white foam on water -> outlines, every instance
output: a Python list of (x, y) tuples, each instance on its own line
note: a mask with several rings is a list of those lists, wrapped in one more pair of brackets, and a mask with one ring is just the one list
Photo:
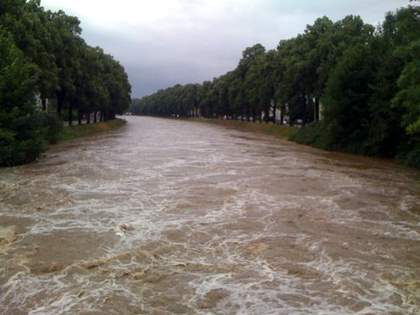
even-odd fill
[[(419, 197), (413, 192), (412, 177), (396, 168), (372, 168), (353, 158), (337, 158), (332, 154), (284, 143), (273, 145), (273, 140), (262, 136), (249, 139), (239, 132), (205, 125), (147, 118), (130, 118), (130, 123), (121, 135), (80, 141), (76, 147), (62, 148), (37, 164), (9, 170), (1, 170), (1, 185), (0, 216), (29, 220), (28, 226), (1, 260), (10, 264), (17, 257), (23, 256), (22, 268), (2, 270), (0, 311), (19, 310), (33, 315), (77, 313), (84, 311), (116, 313), (132, 310), (142, 313), (170, 312), (170, 304), (179, 303), (191, 313), (202, 314), (388, 314), (413, 314), (420, 312), (417, 284), (411, 281), (420, 275), (414, 259), (399, 262), (396, 257), (405, 253), (404, 249), (420, 241), (419, 215), (414, 210), (420, 203)], [(22, 244), (29, 238), (44, 239), (64, 232), (74, 239), (75, 248), (83, 243), (85, 235), (96, 235), (104, 238), (99, 257), (85, 257), (65, 265), (63, 270), (37, 275), (24, 268), (34, 258)], [(391, 240), (396, 248), (389, 250), (383, 238)], [(82, 267), (83, 263), (92, 263), (92, 269)], [(116, 305), (106, 304), (111, 298)]]

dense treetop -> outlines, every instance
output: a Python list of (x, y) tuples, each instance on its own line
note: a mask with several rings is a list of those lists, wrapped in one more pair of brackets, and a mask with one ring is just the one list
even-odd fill
[(212, 118), (239, 119), (251, 121), (269, 121), (303, 125), (294, 140), (327, 149), (339, 150), (356, 153), (400, 158), (413, 165), (420, 165), (420, 7), (412, 5), (387, 14), (383, 23), (377, 27), (367, 24), (358, 16), (349, 16), (335, 22), (326, 17), (319, 18), (301, 34), (288, 40), (281, 41), (276, 49), (268, 51), (260, 44), (245, 49), (237, 68), (219, 77), (201, 84), (177, 85), (138, 100), (134, 100), (131, 109), (132, 113), (167, 117), (176, 116), (186, 117), (201, 116)]
[[(27, 162), (36, 158), (45, 147), (46, 142), (55, 140), (55, 135), (62, 125), (61, 119), (67, 120), (70, 126), (75, 116), (80, 123), (84, 120), (91, 121), (112, 119), (127, 109), (131, 101), (130, 97), (131, 89), (126, 72), (120, 63), (100, 48), (87, 45), (81, 36), (80, 21), (75, 17), (66, 15), (63, 11), (54, 12), (44, 9), (38, 0), (1, 0), (0, 5), (0, 154), (0, 165), (12, 165)], [(37, 106), (36, 98), (41, 105)]]

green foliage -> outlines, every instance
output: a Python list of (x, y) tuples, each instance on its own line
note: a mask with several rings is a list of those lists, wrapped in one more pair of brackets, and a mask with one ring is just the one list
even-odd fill
[[(81, 31), (79, 18), (66, 15), (63, 11), (53, 12), (45, 10), (40, 4), (40, 0), (3, 0), (0, 4), (0, 165), (13, 165), (25, 163), (36, 159), (45, 148), (47, 143), (53, 143), (57, 141), (63, 126), (62, 119), (62, 112), (67, 109), (70, 123), (73, 119), (73, 109), (77, 112), (81, 121), (83, 114), (89, 119), (92, 113), (101, 112), (101, 118), (105, 120), (112, 119), (118, 114), (122, 114), (130, 105), (131, 88), (124, 68), (111, 56), (106, 54), (99, 48), (93, 48), (87, 45), (80, 36)], [(56, 100), (57, 115), (46, 113), (47, 99)], [(40, 99), (42, 106), (36, 106), (35, 96)]]
[(410, 50), (412, 54), (412, 60), (406, 64), (398, 81), (399, 92), (396, 95), (393, 103), (405, 109), (405, 113), (403, 116), (402, 125), (405, 129), (408, 135), (420, 135), (420, 60), (418, 56), (420, 56), (420, 40), (419, 40), (410, 45)]
[(329, 141), (331, 141), (327, 138), (326, 125), (322, 122), (318, 122), (316, 123), (312, 123), (305, 126), (300, 129), (294, 134), (288, 138), (291, 140), (301, 144), (311, 145), (321, 149), (329, 150), (331, 149)]
[(11, 34), (16, 46), (22, 50), (25, 56), (37, 69), (35, 80), (34, 92), (43, 100), (57, 98), (57, 110), (60, 116), (65, 109), (69, 110), (68, 117), (72, 117), (72, 109), (77, 109), (79, 114), (87, 114), (93, 112), (101, 111), (105, 119), (111, 119), (127, 109), (131, 101), (130, 97), (131, 89), (127, 75), (123, 67), (109, 55), (105, 54), (102, 49), (89, 47), (81, 37), (80, 20), (76, 17), (66, 15), (63, 11), (53, 12), (44, 9), (40, 4), (40, 0), (21, 1), (3, 1), (0, 7), (0, 26)]
[(367, 46), (358, 45), (348, 49), (340, 60), (329, 78), (323, 102), (325, 106), (324, 112), (326, 128), (324, 129), (326, 133), (327, 144), (330, 148), (365, 154), (367, 153), (366, 142), (368, 138), (369, 125), (371, 120), (370, 110), (367, 104), (370, 98), (371, 92), (371, 86), (374, 74), (374, 70), (370, 56), (370, 50)]
[(28, 62), (21, 51), (15, 46), (10, 34), (0, 30), (0, 54), (2, 57), (0, 60), (0, 165), (11, 165), (24, 163), (36, 159), (44, 147), (45, 143), (43, 137), (43, 126), (41, 122), (39, 114), (34, 110), (34, 99), (33, 90), (35, 83), (35, 69), (33, 65)]
[[(0, 130), (0, 165), (5, 166), (11, 166), (26, 163), (35, 160), (45, 148), (46, 144), (44, 136), (45, 135), (42, 123), (41, 113), (35, 113), (29, 116), (23, 116), (18, 111), (14, 111), (12, 114), (6, 115), (2, 114), (0, 119), (2, 127)], [(7, 120), (7, 125), (3, 123)]]
[(323, 99), (325, 106), (324, 114), (325, 119), (322, 123), (300, 130), (293, 140), (327, 149), (340, 150), (363, 154), (392, 157), (396, 156), (401, 160), (410, 165), (420, 167), (419, 149), (420, 145), (418, 130), (420, 123), (420, 82), (418, 57), (420, 53), (418, 42), (420, 35), (416, 30), (420, 28), (420, 16), (419, 8), (410, 7), (401, 9), (394, 13), (388, 13), (384, 23), (373, 36), (368, 37), (364, 36), (366, 44), (353, 45), (345, 49), (343, 55), (332, 69), (329, 75), (327, 87)]
[(63, 128), (59, 135), (59, 141), (67, 141), (83, 137), (94, 135), (100, 132), (108, 131), (124, 126), (126, 123), (126, 121), (121, 119), (114, 119), (108, 121), (102, 122), (95, 124), (84, 125), (78, 126), (67, 126)]
[(43, 122), (43, 126), (45, 126), (45, 138), (49, 143), (54, 144), (58, 142), (60, 138), (60, 136), (63, 130), (63, 122), (58, 116), (54, 114), (49, 114), (43, 113), (42, 112), (44, 121)]
[[(191, 85), (177, 85), (133, 102), (130, 110), (137, 114), (180, 117), (201, 116), (212, 118), (259, 120), (283, 122), (288, 121), (291, 125), (299, 123), (304, 127), (291, 136), (292, 140), (325, 149), (388, 157), (397, 157), (419, 167), (420, 124), (420, 7), (409, 6), (387, 14), (382, 25), (377, 28), (365, 23), (359, 16), (348, 16), (336, 22), (324, 17), (317, 19), (313, 25), (308, 25), (304, 33), (288, 40), (281, 41), (276, 50), (267, 51), (260, 43), (245, 49), (237, 67), (224, 75), (194, 87), (195, 93), (190, 93)], [(280, 119), (273, 114), (280, 109)], [(319, 121), (321, 112), (324, 120)]]
[(416, 144), (412, 145), (411, 149), (409, 151), (402, 153), (397, 156), (402, 162), (410, 166), (420, 168), (420, 143), (419, 139), (417, 139)]

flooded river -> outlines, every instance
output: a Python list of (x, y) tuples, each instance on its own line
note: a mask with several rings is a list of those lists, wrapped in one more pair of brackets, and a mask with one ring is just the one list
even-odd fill
[(126, 126), (114, 132), (54, 146), (38, 163), (0, 171), (0, 314), (288, 314), (420, 314), (420, 200), (419, 173), (387, 161), (329, 153), (255, 134), (203, 123), (147, 118), (130, 117)]

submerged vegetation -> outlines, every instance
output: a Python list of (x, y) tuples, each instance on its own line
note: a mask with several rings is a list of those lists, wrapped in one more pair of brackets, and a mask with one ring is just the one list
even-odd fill
[(63, 126), (63, 119), (70, 125), (75, 118), (79, 124), (110, 120), (127, 109), (130, 103), (131, 88), (124, 68), (111, 56), (105, 53), (100, 47), (89, 47), (81, 37), (80, 21), (75, 17), (66, 15), (63, 11), (53, 12), (44, 9), (38, 0), (1, 0), (0, 6), (0, 166), (9, 166), (29, 162), (37, 158), (49, 143), (57, 141)]
[(255, 132), (273, 136), (280, 139), (287, 140), (294, 136), (299, 130), (299, 128), (285, 125), (271, 124), (259, 124), (249, 123), (245, 121), (235, 120), (206, 119), (197, 119), (197, 121), (202, 122), (209, 123), (226, 127), (247, 132)]
[(281, 41), (276, 49), (268, 51), (260, 44), (245, 49), (238, 65), (234, 70), (203, 84), (177, 85), (132, 102), (131, 111), (136, 114), (169, 117), (200, 117), (272, 122), (281, 124), (302, 125), (298, 132), (291, 136), (291, 140), (330, 150), (336, 150), (367, 155), (398, 158), (411, 165), (420, 167), (420, 8), (414, 4), (387, 14), (381, 26), (375, 27), (365, 23), (359, 16), (349, 16), (335, 22), (326, 17), (319, 18), (301, 34), (294, 38)]
[(126, 124), (126, 121), (122, 119), (114, 119), (108, 121), (100, 122), (93, 124), (89, 124), (72, 126), (68, 126), (64, 127), (62, 131), (59, 135), (59, 141), (66, 141), (97, 134), (98, 133), (112, 130), (121, 127)]

